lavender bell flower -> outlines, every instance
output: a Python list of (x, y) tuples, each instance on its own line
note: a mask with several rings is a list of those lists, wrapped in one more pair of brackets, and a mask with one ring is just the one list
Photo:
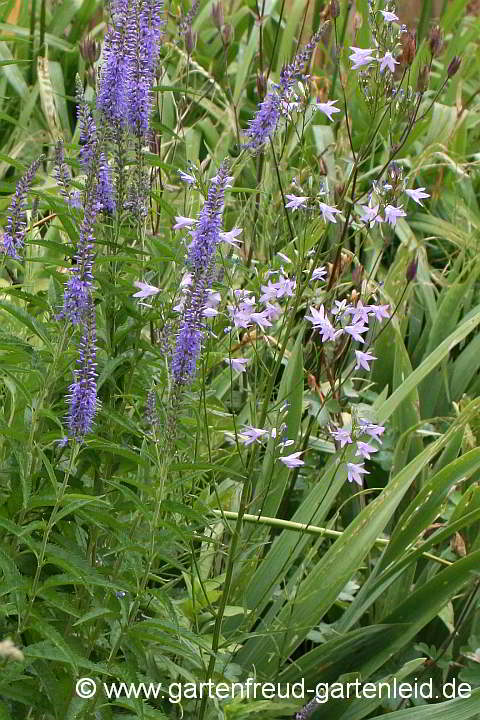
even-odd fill
[(296, 468), (305, 464), (303, 460), (301, 460), (299, 456), (301, 455), (303, 451), (298, 451), (287, 456), (279, 457), (278, 460), (279, 460), (290, 469)]
[(92, 299), (89, 299), (85, 316), (85, 322), (79, 348), (79, 354), (72, 384), (70, 385), (68, 398), (69, 404), (69, 412), (67, 418), (70, 437), (82, 442), (87, 434), (91, 432), (98, 404), (96, 380), (97, 376), (96, 367), (96, 327), (95, 308)]
[(211, 183), (205, 203), (199, 215), (195, 229), (191, 232), (193, 239), (188, 250), (187, 261), (191, 269), (192, 279), (186, 290), (183, 312), (172, 360), (172, 374), (176, 385), (180, 386), (189, 382), (195, 376), (197, 360), (201, 349), (204, 325), (203, 313), (207, 305), (208, 293), (213, 275), (213, 262), (216, 248), (220, 241), (225, 190), (231, 179), (225, 162)]
[(38, 168), (43, 158), (43, 155), (32, 163), (22, 178), (18, 181), (15, 193), (10, 204), (8, 217), (3, 239), (3, 244), (0, 248), (1, 252), (15, 259), (20, 259), (19, 251), (23, 250), (26, 231), (26, 198)]

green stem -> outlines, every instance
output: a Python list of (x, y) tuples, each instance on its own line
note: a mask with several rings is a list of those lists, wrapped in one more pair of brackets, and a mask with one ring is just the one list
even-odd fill
[[(335, 60), (334, 69), (331, 88), (330, 95), (333, 98), (335, 94), (336, 83), (339, 70), (339, 65), (340, 59), (337, 55), (339, 48), (343, 47), (347, 26), (349, 14), (349, 8), (350, 2), (349, 0), (345, 0), (345, 12), (342, 29), (341, 30), (340, 42), (336, 43), (335, 50)], [(336, 19), (334, 20), (335, 28), (335, 38), (337, 35), (337, 28)]]
[[(266, 516), (262, 516), (244, 513), (242, 517), (243, 521), (275, 527), (320, 536), (324, 536), (333, 538), (337, 538), (343, 535), (343, 531), (338, 531), (323, 527)], [(209, 511), (220, 519), (224, 518), (238, 520), (239, 513), (234, 511), (212, 509)], [(424, 551), (423, 556), (440, 564), (448, 566), (453, 564), (452, 562)], [(390, 543), (390, 538), (378, 538), (374, 541), (376, 545), (386, 546)]]
[(35, 37), (36, 5), (36, 0), (32, 0), (30, 22), (30, 44), (28, 52), (31, 63), (29, 72), (30, 78), (30, 84), (33, 85), (35, 81), (36, 76), (35, 57)]

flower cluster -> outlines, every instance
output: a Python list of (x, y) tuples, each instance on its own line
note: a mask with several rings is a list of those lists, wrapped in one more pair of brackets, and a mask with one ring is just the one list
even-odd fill
[(415, 52), (415, 43), (412, 44), (411, 37), (406, 27), (399, 24), (399, 19), (395, 11), (394, 3), (387, 3), (384, 10), (376, 10), (373, 3), (369, 3), (368, 22), (371, 34), (373, 47), (365, 48), (350, 46), (351, 53), (349, 57), (353, 71), (359, 70), (358, 81), (366, 101), (374, 109), (379, 90), (387, 98), (391, 97), (397, 82), (395, 75), (397, 67), (412, 63)]
[[(385, 430), (384, 426), (378, 425), (364, 419), (360, 418), (351, 430), (344, 428), (333, 428), (329, 431), (341, 449), (350, 444), (356, 443), (356, 449), (355, 456), (364, 459), (371, 459), (371, 454), (378, 452), (378, 448), (370, 443), (366, 439), (374, 440), (381, 444), (381, 437)], [(346, 462), (348, 482), (355, 482), (362, 487), (363, 484), (363, 475), (370, 473), (365, 469), (364, 463), (358, 463)]]
[[(369, 318), (374, 317), (376, 321), (380, 322), (389, 317), (389, 305), (364, 305), (360, 299), (355, 306), (348, 304), (346, 300), (336, 301), (330, 311), (330, 316), (322, 303), (319, 309), (310, 306), (310, 314), (304, 317), (311, 322), (314, 329), (320, 333), (322, 342), (334, 341), (343, 334), (347, 335), (353, 340), (363, 345), (365, 341), (363, 335), (369, 331)], [(357, 369), (361, 367), (369, 370), (368, 362), (376, 358), (356, 349)]]
[(324, 222), (331, 222), (336, 224), (336, 217), (334, 217), (342, 212), (339, 209), (324, 202), (320, 201), (315, 197), (312, 202), (308, 196), (299, 196), (292, 194), (286, 194), (285, 197), (289, 201), (285, 204), (285, 208), (290, 208), (293, 212), (300, 209), (307, 209), (310, 203), (311, 210), (318, 205), (322, 218)]
[[(277, 321), (283, 310), (277, 301), (285, 298), (292, 297), (296, 288), (296, 279), (287, 277), (282, 267), (280, 271), (268, 271), (267, 276), (267, 284), (261, 284), (261, 294), (258, 301), (264, 308), (258, 308), (256, 299), (251, 291), (237, 289), (233, 291), (234, 302), (226, 305), (233, 327), (246, 329), (255, 324), (263, 330), (271, 327), (273, 323)], [(278, 276), (274, 283), (270, 278), (273, 274)], [(232, 329), (227, 327), (226, 331)]]
[[(275, 449), (281, 451), (276, 460), (282, 462), (287, 468), (292, 469), (305, 465), (304, 461), (299, 458), (303, 451), (298, 451), (287, 455), (283, 455), (284, 449), (293, 445), (295, 441), (288, 438), (287, 431), (287, 424), (281, 421), (280, 425), (268, 428), (259, 428), (249, 425), (245, 425), (241, 431), (236, 437), (245, 447), (256, 443), (261, 444), (267, 442), (272, 438), (275, 442)], [(290, 403), (284, 402), (279, 411), (281, 416), (288, 408)], [(225, 435), (233, 442), (236, 436), (229, 431), (225, 431)], [(248, 360), (240, 359), (242, 363), (241, 371), (245, 370), (244, 365)], [(234, 361), (226, 360), (233, 365)]]
[(383, 183), (374, 182), (372, 188), (368, 195), (368, 203), (357, 206), (361, 214), (359, 220), (370, 228), (376, 224), (387, 223), (392, 227), (396, 226), (397, 219), (408, 215), (403, 208), (403, 203), (398, 203), (404, 193), (417, 204), (423, 206), (422, 200), (431, 196), (422, 187), (415, 189), (408, 189), (401, 168), (393, 161), (389, 166), (388, 177)]
[(22, 178), (18, 181), (15, 193), (12, 198), (1, 248), (1, 252), (15, 259), (20, 259), (20, 253), (23, 249), (25, 240), (26, 230), (26, 203), (27, 195), (39, 166), (43, 158), (41, 157), (32, 163)]

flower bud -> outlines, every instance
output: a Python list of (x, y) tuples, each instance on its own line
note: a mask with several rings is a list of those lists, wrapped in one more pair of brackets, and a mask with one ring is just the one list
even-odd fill
[(265, 73), (259, 72), (256, 78), (256, 84), (258, 97), (262, 99), (265, 97), (267, 89), (267, 78)]
[(395, 186), (401, 181), (403, 176), (402, 169), (395, 161), (392, 161), (389, 166), (388, 171), (389, 177), (393, 185)]
[(328, 169), (326, 164), (324, 158), (320, 156), (318, 159), (318, 171), (319, 175), (326, 176), (328, 175)]
[(86, 76), (86, 80), (88, 85), (94, 88), (96, 88), (96, 73), (94, 67), (90, 66), (86, 71), (85, 76)]
[(334, 196), (335, 204), (341, 201), (342, 198), (345, 191), (345, 184), (343, 183), (339, 183), (338, 185), (334, 186)]
[(233, 33), (233, 29), (231, 25), (227, 24), (223, 26), (221, 31), (224, 45), (227, 46), (230, 44), (232, 37)]
[(417, 259), (413, 259), (409, 264), (407, 268), (406, 275), (406, 279), (408, 283), (412, 282), (415, 278), (417, 273), (418, 261)]
[(363, 17), (361, 13), (357, 12), (355, 12), (353, 19), (353, 32), (355, 33), (362, 27), (363, 23)]
[(454, 56), (451, 61), (448, 67), (447, 73), (449, 78), (453, 77), (457, 72), (460, 66), (461, 62), (461, 58), (458, 56)]
[(329, 7), (329, 17), (332, 19), (336, 19), (340, 14), (340, 6), (338, 0), (331, 0)]
[(444, 42), (443, 33), (440, 27), (437, 25), (432, 28), (429, 34), (429, 45), (432, 56), (436, 57), (440, 56), (443, 50), (444, 46)]
[(196, 46), (197, 37), (197, 33), (193, 31), (190, 26), (186, 31), (184, 36), (185, 40), (185, 45), (188, 55), (191, 55)]
[(408, 31), (402, 35), (402, 53), (400, 57), (400, 62), (405, 65), (410, 66), (413, 62), (416, 52), (416, 36), (415, 32)]
[[(362, 265), (358, 264), (359, 265), (356, 265), (352, 272), (352, 282), (355, 286), (360, 287), (362, 282), (364, 269)], [(352, 295), (353, 297), (353, 293), (352, 291)]]
[(223, 5), (221, 1), (212, 3), (212, 9), (211, 13), (213, 22), (216, 27), (220, 31), (224, 23), (224, 12)]
[(353, 258), (353, 257), (351, 253), (347, 251), (342, 251), (340, 257), (340, 267), (342, 273), (352, 262)]
[(79, 45), (80, 53), (82, 57), (86, 63), (91, 65), (99, 59), (101, 48), (100, 44), (93, 39), (87, 35)]
[(428, 87), (429, 76), (430, 74), (429, 67), (426, 65), (421, 68), (418, 76), (417, 83), (417, 92), (424, 93)]

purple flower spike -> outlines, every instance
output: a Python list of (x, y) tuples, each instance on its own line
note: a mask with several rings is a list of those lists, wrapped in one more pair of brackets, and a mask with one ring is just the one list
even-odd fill
[(74, 324), (81, 323), (86, 315), (89, 305), (91, 288), (93, 283), (93, 276), (92, 269), (93, 263), (94, 229), (97, 213), (102, 209), (99, 203), (96, 201), (87, 205), (80, 231), (79, 239), (75, 256), (76, 263), (72, 270), (72, 276), (65, 285), (64, 298), (64, 306), (59, 318), (66, 317)]
[(163, 2), (159, 0), (141, 1), (116, 0), (112, 5), (112, 24), (106, 34), (103, 57), (103, 64), (96, 106), (113, 125), (123, 127), (128, 126), (139, 138), (147, 132), (151, 101), (150, 92), (153, 83), (159, 50), (160, 31), (163, 24)]
[(190, 9), (183, 19), (179, 25), (179, 33), (185, 36), (188, 31), (191, 30), (193, 21), (198, 10), (199, 4), (199, 0), (194, 0)]
[(23, 250), (26, 231), (26, 198), (38, 168), (43, 158), (43, 155), (32, 163), (22, 178), (18, 181), (15, 193), (11, 201), (7, 222), (3, 238), (3, 246), (0, 247), (0, 251), (9, 256), (16, 259), (20, 259), (19, 251)]
[(101, 153), (99, 160), (98, 180), (97, 191), (97, 197), (98, 201), (101, 206), (103, 211), (112, 214), (115, 212), (115, 202), (110, 169), (105, 157), (104, 153)]
[(96, 321), (93, 301), (90, 298), (87, 308), (81, 341), (79, 347), (79, 354), (72, 384), (70, 385), (68, 398), (69, 404), (69, 411), (67, 419), (70, 437), (82, 442), (87, 434), (91, 432), (98, 404), (96, 380), (97, 376), (96, 367)]
[(57, 183), (60, 188), (62, 196), (69, 202), (70, 200), (70, 195), (71, 173), (65, 161), (63, 141), (59, 140), (55, 148), (55, 167), (54, 172)]
[(132, 21), (127, 30), (127, 51), (129, 58), (128, 104), (126, 116), (129, 127), (137, 137), (142, 137), (147, 133), (151, 106), (150, 91), (153, 85), (157, 60), (159, 52), (159, 43), (160, 31), (163, 24), (163, 3), (157, 0), (150, 2), (139, 3), (138, 24)]
[(206, 297), (204, 278), (199, 278), (195, 284), (194, 292), (190, 293), (188, 306), (184, 311), (172, 359), (172, 374), (177, 385), (187, 384), (194, 376), (196, 372), (197, 359), (200, 353), (203, 334), (203, 324), (202, 320)]
[(147, 396), (147, 400), (145, 414), (145, 420), (147, 425), (150, 430), (154, 430), (158, 422), (157, 410), (156, 403), (156, 394), (155, 389), (153, 386), (148, 392)]
[(232, 178), (228, 177), (228, 169), (225, 162), (221, 167), (216, 177), (212, 178), (206, 202), (199, 216), (198, 221), (192, 233), (192, 241), (188, 249), (188, 262), (196, 272), (205, 272), (209, 266), (217, 246), (221, 240), (220, 233), (221, 232), (225, 190)]
[(251, 121), (245, 134), (249, 140), (245, 147), (257, 151), (274, 135), (281, 113), (282, 103), (288, 100), (291, 91), (297, 79), (301, 74), (305, 64), (321, 38), (324, 29), (314, 34), (309, 42), (305, 47), (295, 58), (292, 63), (285, 66), (280, 73), (280, 83), (269, 92), (258, 108), (256, 115)]
[(216, 248), (221, 240), (222, 219), (225, 191), (232, 179), (228, 175), (227, 164), (223, 163), (216, 177), (212, 179), (205, 203), (199, 215), (195, 229), (191, 231), (193, 239), (188, 250), (187, 261), (191, 269), (191, 280), (187, 286), (182, 310), (183, 314), (172, 360), (172, 375), (177, 386), (186, 384), (192, 380), (196, 372), (197, 359), (200, 354), (205, 321), (204, 312), (208, 305), (209, 290), (213, 273), (213, 262)]
[(98, 109), (111, 121), (116, 124), (125, 125), (128, 106), (127, 98), (129, 81), (131, 76), (129, 55), (126, 50), (126, 34), (128, 26), (127, 19), (132, 23), (128, 12), (129, 6), (128, 0), (116, 0), (111, 7), (113, 25), (106, 32), (103, 54), (103, 64), (96, 104)]
[(88, 171), (92, 161), (95, 157), (97, 144), (97, 138), (96, 125), (89, 107), (84, 97), (83, 90), (79, 79), (77, 77), (77, 109), (80, 126), (80, 142), (82, 146), (80, 152), (80, 161), (84, 169)]
[(255, 116), (251, 121), (246, 133), (249, 141), (245, 146), (253, 150), (257, 150), (262, 147), (275, 132), (280, 115), (282, 98), (276, 89), (269, 93), (260, 105)]

